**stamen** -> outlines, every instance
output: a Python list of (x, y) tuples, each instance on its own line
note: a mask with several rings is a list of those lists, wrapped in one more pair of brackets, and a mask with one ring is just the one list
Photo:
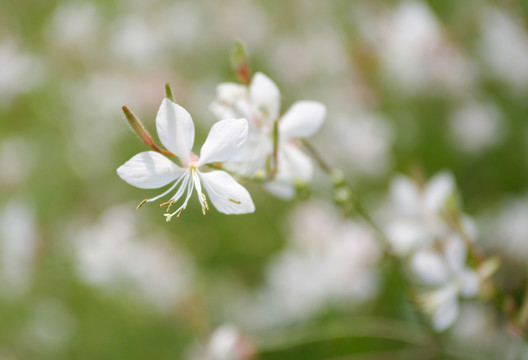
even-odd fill
[(176, 217), (179, 218), (185, 208), (182, 207), (180, 211), (177, 213)]
[(168, 205), (167, 212), (169, 212), (172, 206), (176, 201), (177, 200), (170, 200), (160, 204), (160, 208), (161, 207)]
[(241, 202), (233, 199), (232, 198), (228, 198), (229, 200), (230, 201), (236, 204), (241, 204)]
[(161, 194), (152, 198), (145, 200), (148, 202), (152, 202), (164, 196), (165, 196), (175, 188), (185, 177), (185, 173), (179, 177), (173, 184), (171, 187)]
[(210, 210), (207, 200), (206, 195), (203, 193), (201, 194), (203, 199), (206, 210), (208, 211)]
[(147, 199), (145, 199), (140, 203), (139, 204), (137, 207), (137, 210), (139, 210), (143, 204), (144, 205), (147, 201)]

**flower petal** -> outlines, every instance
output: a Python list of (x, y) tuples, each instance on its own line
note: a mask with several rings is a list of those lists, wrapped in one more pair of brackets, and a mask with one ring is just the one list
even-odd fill
[(290, 183), (286, 183), (278, 181), (268, 181), (263, 185), (266, 190), (273, 195), (281, 199), (286, 200), (290, 200), (295, 196), (296, 192), (295, 187)]
[(399, 219), (390, 223), (386, 230), (388, 239), (394, 252), (401, 256), (405, 256), (418, 247), (426, 245), (433, 239), (425, 227), (422, 223), (423, 222), (404, 219)]
[(267, 76), (259, 72), (257, 72), (252, 79), (249, 90), (251, 103), (255, 112), (259, 115), (259, 120), (269, 124), (278, 118), (280, 107), (280, 93), (276, 84)]
[(200, 158), (197, 165), (200, 166), (207, 163), (216, 162), (221, 162), (230, 160), (241, 151), (246, 141), (248, 132), (248, 123), (246, 119), (228, 119), (226, 120), (221, 120), (213, 125), (205, 142), (201, 149)]
[(467, 255), (467, 246), (459, 235), (453, 235), (445, 240), (444, 251), (444, 256), (446, 261), (450, 268), (454, 273), (459, 274), (463, 272), (465, 268), (466, 261)]
[(475, 296), (479, 292), (480, 286), (480, 279), (475, 271), (471, 270), (465, 270), (459, 275), (460, 287), (460, 292), (462, 296), (467, 297), (471, 297)]
[(438, 305), (433, 314), (432, 321), (433, 327), (438, 331), (442, 331), (446, 329), (454, 323), (458, 316), (459, 310), (459, 306), (457, 297), (455, 292), (450, 289), (446, 289), (447, 294), (442, 294), (443, 300)]
[(227, 214), (237, 214), (252, 213), (255, 209), (254, 204), (248, 191), (241, 185), (237, 182), (227, 173), (223, 171), (213, 171), (208, 173), (199, 173), (203, 185), (212, 203), (218, 211)]
[(313, 175), (313, 165), (311, 159), (295, 145), (289, 144), (281, 144), (281, 149), (279, 150), (278, 167), (277, 179), (284, 180), (288, 179), (291, 181), (295, 180), (310, 181)]
[(249, 100), (248, 89), (246, 86), (234, 83), (221, 83), (216, 87), (217, 99), (211, 104), (210, 109), (219, 120), (247, 116), (249, 105)]
[(162, 103), (157, 114), (156, 123), (158, 135), (161, 141), (166, 148), (174, 154), (186, 162), (190, 162), (190, 154), (194, 142), (195, 132), (194, 124), (189, 113), (182, 107), (165, 98)]
[(409, 216), (417, 216), (420, 212), (420, 193), (416, 184), (409, 178), (398, 174), (393, 180), (390, 187), (390, 195), (392, 201), (399, 211), (403, 212), (404, 215)]
[(148, 151), (137, 154), (117, 169), (117, 174), (124, 180), (130, 184), (139, 188), (148, 189), (158, 188), (166, 185), (175, 180), (184, 173), (184, 169), (180, 168), (173, 162), (157, 152), (152, 151)]
[(449, 270), (446, 266), (442, 258), (435, 252), (427, 250), (417, 251), (412, 257), (411, 262), (411, 269), (421, 282), (428, 285), (439, 285), (447, 283), (449, 279)]
[(290, 108), (281, 118), (279, 125), (280, 136), (287, 138), (304, 138), (312, 135), (318, 131), (322, 124), (326, 115), (326, 107), (321, 103), (313, 101), (297, 101)]
[(437, 213), (445, 204), (449, 196), (452, 195), (455, 189), (455, 181), (451, 173), (445, 172), (441, 172), (433, 177), (427, 184), (425, 191), (425, 205), (426, 209), (432, 213)]

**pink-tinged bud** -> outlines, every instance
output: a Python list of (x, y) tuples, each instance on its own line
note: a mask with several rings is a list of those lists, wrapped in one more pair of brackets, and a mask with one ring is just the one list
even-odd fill
[(166, 83), (165, 86), (165, 97), (173, 102), (174, 102), (174, 98), (172, 90), (169, 83)]
[(232, 53), (232, 64), (236, 75), (239, 80), (246, 85), (249, 85), (251, 80), (251, 72), (247, 55), (247, 53), (244, 46), (240, 40), (236, 40), (235, 43), (235, 47)]
[(210, 358), (217, 359), (248, 360), (255, 359), (257, 352), (256, 348), (248, 338), (238, 331), (238, 329), (231, 325), (227, 324), (218, 328), (213, 334), (208, 345), (208, 354)]
[(134, 131), (141, 139), (147, 146), (152, 146), (153, 142), (153, 138), (152, 137), (145, 128), (141, 122), (129, 108), (123, 105), (122, 109), (129, 124)]

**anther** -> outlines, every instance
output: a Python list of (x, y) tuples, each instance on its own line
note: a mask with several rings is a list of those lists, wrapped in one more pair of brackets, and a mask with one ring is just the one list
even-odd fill
[(170, 200), (166, 202), (160, 204), (160, 208), (161, 207), (168, 205), (167, 212), (169, 212), (172, 206), (175, 202), (175, 200)]
[(203, 192), (201, 195), (202, 195), (202, 199), (203, 199), (206, 210), (209, 211), (209, 207), (206, 196)]
[(179, 218), (185, 208), (183, 208), (177, 213), (176, 217)]
[(229, 202), (230, 201), (236, 204), (241, 204), (241, 202), (233, 199), (231, 198), (229, 198)]
[(145, 199), (140, 203), (139, 204), (137, 207), (137, 209), (138, 211), (141, 207), (142, 206), (147, 202), (147, 199)]

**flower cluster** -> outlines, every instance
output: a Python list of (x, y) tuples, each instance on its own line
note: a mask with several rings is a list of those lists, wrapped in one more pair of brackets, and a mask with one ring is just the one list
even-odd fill
[(436, 175), (426, 184), (419, 184), (406, 177), (400, 176), (393, 181), (391, 188), (391, 196), (396, 213), (386, 230), (391, 249), (397, 255), (408, 259), (409, 268), (414, 278), (421, 284), (427, 288), (426, 292), (420, 295), (418, 300), (426, 312), (431, 315), (434, 328), (440, 331), (446, 329), (456, 320), (459, 310), (458, 297), (472, 297), (478, 293), (482, 281), (479, 273), (466, 265), (468, 248), (476, 237), (475, 226), (470, 218), (455, 211), (454, 201), (455, 184), (452, 175), (444, 172)]
[[(213, 126), (198, 156), (192, 152), (194, 141), (194, 124), (188, 112), (168, 98), (163, 100), (156, 118), (158, 136), (167, 150), (160, 149), (136, 117), (124, 106), (124, 111), (132, 127), (144, 142), (156, 150), (143, 152), (134, 156), (117, 170), (118, 175), (131, 185), (144, 189), (158, 188), (171, 184), (168, 190), (157, 196), (144, 200), (138, 207), (148, 202), (156, 201), (177, 189), (173, 196), (160, 206), (167, 206), (166, 220), (170, 221), (173, 216), (179, 217), (187, 205), (195, 188), (204, 216), (209, 207), (207, 196), (219, 212), (227, 214), (243, 214), (254, 212), (254, 204), (247, 190), (232, 177), (230, 173), (251, 179), (266, 179), (265, 188), (281, 198), (290, 198), (295, 195), (295, 183), (311, 181), (313, 168), (310, 158), (300, 150), (301, 140), (315, 133), (322, 125), (326, 112), (325, 106), (315, 101), (298, 101), (280, 118), (280, 93), (275, 83), (262, 73), (256, 73), (249, 86), (231, 83), (224, 83), (217, 86), (218, 98), (210, 107), (219, 120)], [(185, 199), (175, 211), (169, 211), (181, 199)], [(166, 156), (178, 158), (180, 165), (170, 160)], [(207, 167), (226, 170), (202, 171)]]

